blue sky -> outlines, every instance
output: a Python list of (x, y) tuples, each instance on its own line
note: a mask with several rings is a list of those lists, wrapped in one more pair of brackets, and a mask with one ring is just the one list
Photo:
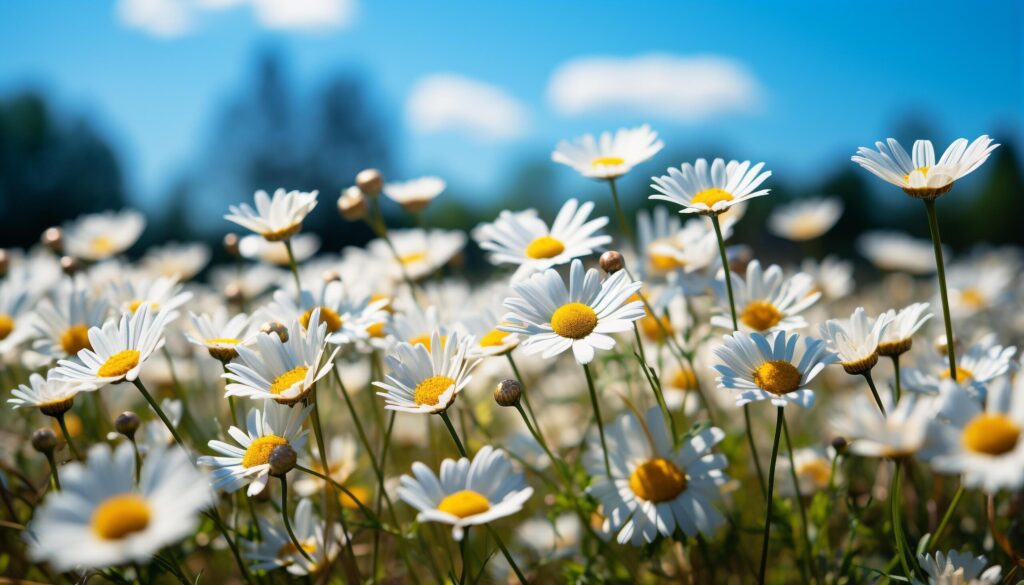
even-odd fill
[[(9, 0), (0, 4), (0, 93), (34, 85), (54, 94), (62, 105), (94, 116), (128, 165), (131, 190), (141, 203), (161, 193), (202, 146), (206, 127), (251, 72), (255, 54), (266, 45), (278, 46), (291, 60), (292, 78), (301, 89), (313, 88), (329, 72), (354, 65), (366, 73), (397, 135), (398, 161), (406, 175), (438, 174), (467, 189), (485, 192), (506, 178), (513, 164), (530, 156), (545, 156), (560, 138), (649, 121), (673, 150), (726, 146), (739, 157), (766, 160), (776, 171), (801, 179), (846, 160), (856, 147), (886, 136), (911, 114), (930, 121), (939, 142), (986, 133), (1020, 136), (1024, 96), (1024, 2), (999, 2), (621, 2), (533, 1), (511, 2), (343, 0), (355, 17), (315, 29), (267, 24), (247, 5), (211, 11), (197, 6), (225, 2), (245, 4), (262, 0), (161, 0), (191, 5), (191, 26), (169, 38), (127, 24), (118, 12), (127, 1)], [(720, 58), (742, 69), (758, 90), (748, 106), (698, 115), (652, 114), (626, 104), (572, 114), (561, 112), (548, 97), (552, 76), (563, 64), (594, 57), (629, 59), (653, 53), (684, 60), (705, 56)], [(450, 73), (497, 88), (521, 107), (527, 118), (515, 136), (484, 139), (470, 131), (419, 131), (403, 113), (419, 82), (438, 73)]]

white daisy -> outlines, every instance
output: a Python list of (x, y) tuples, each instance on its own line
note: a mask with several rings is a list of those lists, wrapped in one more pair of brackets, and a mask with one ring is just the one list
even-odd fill
[[(329, 549), (323, 529), (324, 523), (315, 516), (312, 501), (304, 498), (297, 504), (291, 526), (296, 539), (306, 554), (299, 551), (282, 523), (277, 520), (269, 520), (262, 517), (257, 519), (260, 526), (260, 540), (252, 541), (242, 538), (240, 542), (244, 557), (252, 563), (251, 569), (271, 571), (280, 568), (285, 568), (289, 574), (298, 576), (309, 575), (329, 566), (340, 551), (346, 537), (337, 523), (333, 525), (334, 534), (329, 540)], [(309, 560), (306, 555), (312, 557), (313, 561)]]
[[(833, 461), (836, 455), (831, 446), (827, 449), (820, 447), (809, 447), (793, 449), (793, 460), (800, 494), (805, 498), (828, 488), (832, 479)], [(794, 496), (798, 493), (795, 489), (792, 480), (791, 466), (788, 458), (779, 458), (777, 476), (784, 479), (776, 485), (780, 496)], [(836, 465), (836, 474), (839, 475), (839, 467)]]
[(319, 309), (319, 323), (325, 325), (327, 330), (326, 342), (333, 344), (344, 344), (368, 338), (370, 327), (383, 323), (388, 319), (384, 309), (388, 303), (387, 299), (371, 300), (371, 294), (356, 294), (354, 288), (345, 286), (341, 281), (334, 280), (325, 282), (321, 278), (315, 285), (302, 287), (299, 302), (295, 301), (294, 294), (279, 290), (274, 293), (273, 302), (264, 310), (278, 321), (284, 323), (299, 322), (303, 328), (308, 328), (313, 311)]
[[(973, 344), (963, 353), (958, 352), (956, 367), (956, 382), (971, 389), (980, 397), (984, 397), (986, 384), (1010, 371), (1013, 365), (1013, 358), (1017, 348), (1013, 346), (1005, 347), (997, 343), (995, 334), (988, 334)], [(941, 382), (951, 378), (947, 356), (930, 347), (918, 362), (917, 367), (904, 369), (902, 379), (906, 387), (914, 391), (929, 394), (939, 393)]]
[(941, 414), (950, 424), (941, 426), (942, 450), (931, 460), (932, 468), (941, 473), (962, 474), (964, 485), (969, 488), (976, 487), (991, 495), (1001, 490), (1017, 491), (1024, 483), (1024, 393), (1014, 391), (1010, 383), (992, 384), (983, 406), (974, 395), (947, 379), (940, 390)]
[(400, 342), (385, 360), (390, 371), (383, 382), (375, 381), (373, 385), (386, 391), (376, 393), (385, 399), (386, 409), (413, 413), (432, 413), (443, 412), (453, 403), (456, 397), (472, 379), (469, 373), (476, 364), (466, 359), (471, 339), (460, 336), (458, 332), (453, 332), (447, 340), (442, 340), (439, 330), (431, 334), (429, 346)]
[(586, 134), (570, 142), (562, 140), (552, 154), (552, 160), (571, 167), (585, 177), (600, 180), (611, 180), (626, 174), (635, 166), (648, 160), (660, 151), (664, 145), (655, 132), (647, 124), (634, 128), (621, 128), (613, 135), (608, 132), (602, 133), (598, 139), (591, 134)]
[(642, 276), (663, 274), (675, 270), (684, 266), (684, 260), (682, 256), (682, 250), (674, 240), (682, 226), (681, 218), (676, 214), (670, 214), (666, 206), (658, 205), (650, 212), (642, 209), (637, 212), (637, 235), (641, 260), (638, 272)]
[(96, 390), (96, 386), (87, 382), (54, 378), (44, 379), (39, 373), (31, 373), (29, 380), (29, 385), (21, 384), (18, 388), (11, 391), (12, 397), (7, 402), (15, 409), (23, 407), (36, 407), (44, 414), (50, 416), (59, 416), (70, 409), (76, 395), (80, 392), (87, 392)]
[(305, 444), (308, 431), (303, 429), (303, 424), (312, 406), (295, 408), (265, 400), (262, 411), (252, 407), (246, 418), (246, 431), (233, 426), (227, 431), (238, 447), (215, 439), (208, 442), (209, 447), (221, 456), (200, 456), (197, 461), (201, 465), (213, 467), (212, 484), (215, 489), (231, 493), (248, 483), (247, 494), (251, 496), (259, 493), (266, 487), (270, 477), (269, 458), (275, 447), (287, 444), (299, 453)]
[(714, 354), (722, 362), (712, 367), (721, 374), (717, 379), (718, 387), (738, 392), (736, 399), (737, 406), (760, 400), (770, 400), (773, 405), (781, 407), (791, 403), (807, 408), (814, 406), (814, 391), (805, 387), (829, 364), (838, 360), (837, 356), (828, 350), (824, 341), (806, 337), (802, 346), (798, 347), (800, 335), (778, 331), (767, 337), (761, 334), (738, 331), (724, 337), (724, 344), (714, 349)]
[(401, 205), (405, 210), (411, 213), (419, 213), (428, 206), (430, 202), (442, 193), (446, 187), (446, 183), (443, 179), (433, 176), (428, 176), (402, 182), (390, 182), (385, 184), (383, 188), (384, 195)]
[(205, 314), (198, 315), (190, 312), (190, 320), (195, 333), (185, 333), (186, 339), (192, 344), (206, 349), (210, 356), (225, 364), (238, 356), (237, 347), (241, 345), (250, 345), (254, 342), (251, 327), (251, 319), (248, 315), (241, 313), (230, 316), (226, 308), (219, 306), (212, 316)]
[(930, 398), (906, 392), (895, 406), (887, 393), (879, 396), (885, 408), (886, 414), (881, 413), (866, 391), (856, 395), (834, 409), (830, 425), (837, 434), (848, 441), (850, 452), (863, 457), (903, 458), (912, 456), (927, 459), (931, 456), (932, 448), (930, 435), (937, 407)]
[(812, 198), (797, 200), (787, 204), (776, 207), (768, 218), (767, 223), (769, 230), (779, 237), (794, 241), (806, 241), (820, 237), (834, 226), (843, 212), (843, 203), (837, 196), (826, 198)]
[(62, 226), (63, 236), (63, 246), (65, 254), (73, 257), (91, 261), (106, 259), (120, 254), (132, 247), (141, 235), (146, 225), (145, 217), (139, 212), (132, 210), (123, 210), (119, 212), (110, 211), (82, 216), (73, 221)]
[(518, 513), (533, 493), (533, 489), (527, 485), (521, 474), (516, 473), (504, 451), (484, 445), (471, 461), (465, 457), (458, 460), (446, 459), (442, 462), (439, 477), (423, 463), (417, 462), (412, 465), (413, 476), (402, 475), (397, 493), (401, 499), (419, 511), (417, 522), (438, 522), (452, 525), (452, 533), (455, 540), (461, 540), (469, 527), (488, 523)]
[(987, 560), (983, 555), (974, 556), (973, 553), (950, 550), (944, 555), (941, 551), (935, 553), (934, 558), (929, 554), (922, 553), (917, 556), (920, 566), (927, 572), (929, 585), (996, 585), (1002, 581), (1002, 568), (997, 565), (986, 569)]
[(460, 328), (472, 337), (473, 341), (467, 354), (471, 358), (480, 358), (503, 355), (518, 346), (521, 337), (517, 334), (504, 331), (497, 328), (501, 323), (500, 319), (490, 310), (485, 310), (463, 319), (459, 323)]
[(93, 327), (88, 330), (90, 348), (82, 348), (73, 359), (60, 360), (53, 373), (54, 377), (90, 382), (100, 387), (124, 381), (133, 382), (137, 379), (142, 366), (151, 355), (164, 346), (164, 327), (176, 314), (152, 310), (149, 305), (142, 305), (136, 312), (123, 314), (119, 321), (109, 320), (101, 328)]
[(395, 251), (390, 248), (384, 240), (378, 238), (367, 243), (366, 250), (374, 260), (388, 267), (391, 278), (397, 281), (403, 278), (406, 273), (410, 278), (417, 279), (430, 275), (447, 264), (460, 253), (466, 242), (466, 235), (462, 231), (408, 229), (406, 230), (390, 230), (389, 235)]
[(571, 264), (568, 288), (557, 270), (551, 269), (533, 275), (528, 279), (512, 285), (513, 296), (504, 300), (504, 307), (508, 310), (498, 330), (524, 334), (523, 348), (528, 355), (541, 353), (544, 358), (551, 358), (571, 348), (577, 363), (588, 364), (594, 359), (595, 349), (608, 350), (616, 344), (610, 334), (631, 330), (633, 322), (644, 316), (643, 303), (628, 300), (640, 290), (642, 283), (631, 281), (625, 270), (614, 273), (602, 282), (598, 271), (592, 268), (584, 273), (583, 263), (576, 258)]
[[(287, 247), (283, 241), (269, 241), (258, 235), (249, 235), (242, 238), (239, 243), (239, 254), (245, 258), (279, 266), (288, 266), (290, 262), (287, 251)], [(289, 240), (296, 262), (300, 264), (314, 256), (320, 247), (320, 238), (315, 234), (304, 233), (291, 236)]]
[(183, 284), (175, 277), (158, 277), (154, 278), (141, 274), (136, 274), (114, 284), (110, 291), (111, 304), (118, 310), (124, 313), (137, 311), (140, 306), (147, 305), (154, 311), (172, 312), (192, 299), (193, 293), (183, 290)]
[(146, 562), (162, 549), (192, 535), (197, 527), (199, 512), (213, 504), (213, 496), (206, 479), (193, 466), (187, 455), (176, 447), (151, 451), (144, 460), (138, 485), (135, 485), (135, 454), (131, 445), (125, 441), (114, 452), (105, 444), (94, 445), (89, 451), (86, 464), (73, 462), (61, 469), (61, 491), (50, 493), (41, 507), (37, 508), (27, 536), (30, 544), (30, 556), (37, 561), (46, 560), (59, 572), (76, 569), (109, 567), (131, 562)]
[[(914, 238), (897, 231), (869, 231), (860, 235), (857, 240), (858, 251), (880, 270), (909, 273), (915, 275), (925, 275), (935, 272), (934, 251), (931, 240)], [(945, 249), (944, 254), (948, 255), (949, 251)]]
[(19, 278), (8, 278), (0, 282), (0, 354), (6, 353), (15, 347), (28, 340), (35, 332), (35, 318), (29, 311), (33, 296), (30, 291), (28, 279)]
[(38, 337), (33, 343), (32, 348), (52, 360), (73, 357), (82, 349), (92, 349), (88, 333), (89, 329), (102, 326), (108, 314), (109, 306), (106, 299), (93, 293), (82, 278), (66, 278), (59, 283), (51, 298), (45, 298), (40, 301), (35, 310), (36, 317), (33, 322)]
[(561, 208), (550, 229), (533, 209), (520, 212), (502, 211), (496, 221), (479, 225), (474, 230), (472, 235), (481, 248), (490, 252), (489, 259), (494, 265), (507, 264), (518, 265), (517, 277), (522, 277), (534, 272), (570, 262), (574, 258), (588, 256), (598, 248), (611, 243), (611, 237), (599, 232), (609, 222), (607, 217), (589, 218), (594, 206), (591, 201), (579, 205), (576, 199), (570, 199)]
[(152, 275), (157, 276), (173, 277), (183, 281), (191, 280), (206, 266), (210, 259), (211, 253), (209, 247), (201, 243), (180, 243), (172, 242), (160, 247), (150, 248), (140, 261), (142, 269)]
[[(807, 322), (799, 313), (811, 306), (821, 297), (821, 291), (815, 291), (813, 279), (808, 274), (798, 273), (787, 279), (778, 265), (772, 265), (763, 271), (759, 261), (753, 259), (747, 266), (745, 279), (730, 271), (739, 329), (743, 331), (766, 332), (780, 330), (786, 331), (806, 326)], [(716, 295), (723, 313), (712, 317), (711, 324), (726, 329), (733, 329), (727, 290), (724, 279), (724, 272), (720, 272), (720, 277), (714, 284)]]
[(697, 213), (706, 215), (722, 213), (732, 206), (756, 197), (767, 195), (770, 189), (757, 189), (771, 175), (770, 171), (761, 172), (764, 162), (753, 165), (748, 161), (740, 162), (733, 160), (727, 163), (722, 159), (717, 157), (709, 167), (706, 159), (700, 158), (693, 165), (684, 162), (679, 169), (672, 167), (668, 169), (668, 175), (652, 177), (651, 188), (658, 192), (648, 197), (653, 200), (663, 200), (682, 206), (681, 213)]
[(858, 307), (848, 320), (830, 319), (820, 326), (819, 331), (831, 350), (835, 351), (844, 370), (850, 375), (860, 375), (871, 370), (878, 361), (878, 347), (884, 333), (892, 318), (892, 314), (884, 313), (876, 319), (869, 317), (863, 307)]
[(855, 283), (853, 277), (854, 268), (852, 262), (841, 260), (835, 256), (830, 255), (818, 261), (813, 258), (805, 258), (801, 264), (800, 271), (809, 275), (814, 283), (814, 290), (820, 291), (826, 300), (837, 300), (845, 297), (853, 291)]
[(311, 314), (310, 321), (320, 323), (317, 327), (304, 328), (297, 319), (288, 325), (288, 339), (283, 342), (279, 336), (273, 333), (260, 333), (256, 335), (254, 346), (236, 345), (238, 359), (226, 365), (227, 372), (223, 376), (227, 381), (225, 396), (239, 396), (263, 400), (271, 399), (282, 404), (292, 405), (303, 399), (314, 389), (317, 381), (331, 372), (338, 349), (326, 356), (327, 324), (320, 320), (318, 307)]
[(890, 323), (883, 334), (878, 349), (880, 355), (889, 356), (898, 356), (910, 350), (912, 346), (913, 335), (934, 315), (928, 311), (931, 306), (927, 303), (915, 303), (897, 311), (891, 309), (883, 315), (889, 317)]
[(875, 143), (877, 151), (862, 146), (851, 159), (879, 178), (902, 189), (910, 196), (925, 199), (933, 199), (949, 191), (956, 181), (974, 171), (986, 161), (993, 150), (998, 147), (987, 135), (982, 135), (969, 144), (966, 138), (959, 138), (948, 147), (939, 160), (935, 161), (935, 150), (930, 140), (915, 140), (911, 157), (895, 139), (889, 138), (886, 143), (880, 141)]
[(725, 519), (713, 504), (721, 498), (720, 488), (728, 479), (723, 470), (728, 465), (724, 455), (710, 452), (726, 435), (716, 427), (705, 428), (696, 434), (683, 439), (679, 447), (674, 447), (660, 410), (655, 407), (647, 410), (643, 424), (630, 412), (607, 426), (608, 457), (611, 464), (611, 478), (606, 473), (600, 442), (592, 438), (583, 463), (593, 478), (589, 491), (600, 503), (610, 531), (617, 534), (617, 542), (637, 546), (654, 541), (660, 535), (671, 536), (677, 528), (689, 537), (704, 534), (712, 535)]
[(424, 309), (415, 304), (396, 314), (385, 327), (385, 332), (394, 340), (398, 342), (404, 342), (414, 345), (420, 344), (431, 350), (431, 335), (437, 330), (440, 334), (441, 343), (445, 343), (450, 329), (441, 321), (438, 309), (435, 305), (431, 305)]
[(955, 318), (964, 318), (1011, 302), (1010, 293), (1021, 272), (1020, 264), (1013, 261), (1003, 262), (990, 260), (975, 254), (950, 267), (948, 271), (949, 302), (951, 315)]
[(287, 240), (300, 231), (305, 218), (317, 205), (317, 192), (286, 191), (278, 188), (271, 198), (264, 190), (255, 191), (255, 209), (245, 203), (238, 206), (229, 206), (230, 213), (223, 216), (228, 220), (251, 230), (271, 242)]

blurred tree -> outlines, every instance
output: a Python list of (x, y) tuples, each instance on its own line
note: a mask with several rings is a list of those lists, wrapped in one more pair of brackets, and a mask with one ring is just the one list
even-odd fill
[(76, 116), (62, 117), (54, 113), (41, 96), (31, 91), (0, 101), (0, 230), (0, 246), (29, 246), (36, 242), (43, 229), (84, 213), (121, 208), (125, 200), (122, 172), (111, 146), (90, 124)]
[(958, 188), (954, 188), (956, 213), (949, 213), (951, 229), (943, 232), (944, 239), (948, 236), (951, 243), (962, 248), (983, 241), (995, 244), (1011, 244), (1024, 245), (1024, 233), (1020, 228), (1020, 222), (1024, 215), (1024, 173), (1021, 168), (1020, 155), (1013, 141), (1005, 140), (985, 164), (981, 172), (985, 173), (981, 181), (976, 180), (968, 185), (978, 185), (975, 189), (957, 194)]

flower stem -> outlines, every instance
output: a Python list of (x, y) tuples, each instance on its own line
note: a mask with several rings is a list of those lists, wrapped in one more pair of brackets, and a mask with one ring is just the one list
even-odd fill
[(381, 524), (378, 516), (373, 511), (368, 508), (347, 488), (342, 484), (327, 475), (301, 465), (296, 465), (294, 469), (320, 479), (329, 485), (346, 495), (354, 501), (362, 513), (372, 522), (376, 524)]
[(762, 548), (758, 584), (763, 585), (765, 582), (770, 535), (775, 473), (780, 436), (784, 423), (784, 407), (777, 407), (777, 418), (768, 478), (766, 510), (764, 526)]
[(933, 546), (937, 545), (943, 533), (953, 514), (957, 508), (965, 492), (964, 485), (961, 483), (956, 491), (937, 528), (929, 535), (924, 548), (924, 552), (928, 552)]
[(281, 484), (281, 513), (285, 528), (296, 550), (300, 553), (311, 563), (315, 564), (314, 560), (297, 538), (292, 528), (288, 512), (288, 484), (286, 474), (279, 477)]
[(632, 230), (620, 203), (616, 182), (614, 178), (608, 180), (617, 217), (623, 236), (627, 242), (632, 243), (633, 239)]
[(64, 412), (56, 416), (57, 421), (66, 443), (74, 459), (81, 460), (81, 457), (72, 440), (66, 424)]
[(765, 479), (755, 441), (753, 434), (749, 403), (743, 405), (743, 410), (747, 440), (755, 468), (761, 490), (762, 496), (767, 498), (767, 491)]
[(156, 413), (170, 433), (179, 447), (186, 453), (190, 453), (177, 430), (165, 413), (146, 388), (140, 379), (136, 378), (133, 382), (145, 399)]
[(891, 511), (893, 527), (894, 537), (896, 541), (897, 555), (903, 570), (906, 577), (912, 578), (914, 574), (907, 561), (907, 554), (905, 550), (905, 536), (903, 530), (901, 509), (901, 495), (902, 485), (901, 462), (897, 460), (894, 464), (893, 476), (891, 485), (890, 494)]
[(883, 416), (886, 416), (886, 412), (884, 406), (870, 372), (870, 370), (863, 372), (863, 376), (867, 382), (872, 393), (874, 399)]
[(610, 466), (609, 454), (606, 442), (601, 413), (600, 412), (599, 403), (592, 375), (588, 364), (582, 364), (588, 385), (588, 388), (597, 425), (603, 453), (603, 458), (607, 476), (610, 482), (612, 478)]
[(738, 322), (731, 280), (731, 275), (724, 240), (717, 213), (710, 216), (715, 231), (718, 243), (720, 255), (731, 313), (732, 322), (734, 331), (738, 329)]
[(496, 531), (488, 524), (485, 525), (497, 544), (503, 555), (522, 585), (528, 585), (529, 582), (515, 562), (509, 551)]
[(787, 449), (791, 477), (794, 485), (794, 490), (798, 503), (800, 513), (802, 529), (802, 537), (806, 556), (803, 563), (801, 563), (801, 569), (804, 574), (804, 580), (808, 581), (806, 573), (806, 567), (807, 561), (810, 561), (815, 580), (819, 580), (815, 564), (812, 559), (812, 553), (811, 544), (809, 536), (809, 528), (806, 510), (806, 506), (800, 486), (788, 425), (783, 417), (782, 420), (782, 426)]
[(934, 199), (925, 199), (924, 203), (927, 211), (930, 233), (933, 244), (941, 300), (943, 308), (943, 314), (946, 337), (950, 379), (956, 380), (957, 374), (954, 341), (947, 289), (942, 248), (936, 209)]
[[(634, 320), (633, 327), (641, 368), (645, 370), (645, 374), (648, 378), (649, 383), (668, 426), (672, 433), (673, 444), (677, 444), (678, 436), (675, 420), (666, 403), (661, 385), (654, 380), (652, 376), (648, 373), (651, 369), (648, 363), (637, 323)], [(651, 315), (657, 321), (658, 315)]]
[(441, 418), (444, 422), (448, 430), (454, 441), (459, 452), (462, 457), (468, 457), (468, 454), (455, 429), (446, 411), (442, 411), (439, 413)]
[(891, 358), (893, 364), (895, 379), (895, 384), (893, 388), (894, 405), (898, 404), (901, 397), (900, 363), (899, 355), (893, 355)]
[(522, 391), (522, 399), (530, 416), (533, 420), (533, 424), (539, 429), (539, 425), (537, 422), (537, 418), (529, 399), (525, 382), (512, 356), (512, 351), (508, 351), (505, 355), (520, 386)]
[(52, 450), (51, 450), (46, 453), (46, 457), (48, 461), (51, 473), (52, 484), (55, 491), (61, 491), (61, 487), (57, 465)]
[(466, 583), (466, 579), (468, 572), (468, 560), (466, 552), (467, 545), (470, 533), (469, 527), (466, 527), (463, 537), (459, 543), (459, 547), (461, 562), (461, 573), (459, 579), (459, 585), (463, 585)]
[(296, 259), (294, 255), (291, 239), (289, 238), (284, 240), (284, 244), (286, 248), (290, 269), (294, 279), (297, 291), (298, 298), (301, 298), (301, 291), (302, 289), (298, 271)]

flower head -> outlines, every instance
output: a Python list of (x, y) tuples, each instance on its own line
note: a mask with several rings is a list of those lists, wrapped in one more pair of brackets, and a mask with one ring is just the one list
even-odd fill
[[(730, 272), (739, 328), (743, 331), (763, 332), (798, 329), (807, 325), (806, 320), (799, 314), (819, 300), (821, 293), (814, 290), (814, 280), (807, 274), (798, 273), (786, 279), (779, 265), (771, 265), (764, 271), (759, 261), (753, 259), (747, 266), (745, 279)], [(725, 312), (730, 311), (728, 304), (728, 292), (722, 272), (721, 279), (714, 282), (716, 296)], [(713, 325), (728, 329), (733, 329), (731, 315), (714, 315), (711, 321)]]
[(54, 378), (45, 379), (40, 374), (32, 373), (29, 379), (29, 385), (22, 384), (11, 392), (13, 397), (7, 401), (13, 408), (26, 407), (36, 407), (44, 414), (51, 416), (59, 416), (71, 408), (75, 396), (80, 392), (94, 391), (97, 386), (85, 381)]
[(679, 169), (672, 167), (668, 169), (668, 174), (658, 177), (652, 177), (652, 187), (657, 193), (650, 195), (650, 199), (667, 201), (682, 206), (680, 213), (696, 213), (705, 215), (718, 214), (737, 204), (769, 193), (769, 189), (757, 189), (771, 175), (770, 171), (761, 172), (765, 163), (753, 165), (748, 161), (741, 162), (733, 160), (726, 163), (722, 158), (716, 158), (709, 167), (706, 159), (700, 158), (693, 164), (683, 163)]
[(767, 224), (769, 229), (777, 236), (794, 241), (806, 241), (820, 237), (834, 226), (843, 212), (843, 203), (839, 198), (835, 197), (798, 200), (776, 208), (769, 217)]
[(59, 361), (58, 366), (53, 372), (53, 377), (93, 383), (99, 386), (125, 381), (132, 382), (136, 380), (142, 365), (153, 353), (164, 346), (164, 329), (169, 320), (178, 314), (154, 310), (147, 303), (133, 313), (124, 313), (119, 321), (109, 320), (101, 328), (93, 327), (88, 330), (89, 347), (81, 349), (75, 357)]
[(655, 133), (647, 124), (634, 128), (621, 128), (613, 135), (609, 132), (602, 133), (598, 139), (591, 134), (586, 134), (571, 142), (561, 141), (552, 154), (552, 160), (571, 167), (585, 177), (600, 180), (611, 180), (626, 174), (635, 166), (648, 160), (660, 151), (664, 146)]
[(390, 371), (383, 382), (374, 382), (375, 386), (386, 391), (376, 393), (386, 400), (386, 409), (414, 413), (436, 413), (446, 410), (471, 379), (469, 373), (476, 363), (468, 361), (466, 357), (471, 339), (454, 332), (445, 340), (437, 330), (431, 334), (429, 344), (399, 342), (385, 361)]
[(70, 256), (91, 261), (103, 260), (120, 254), (132, 247), (145, 229), (146, 221), (142, 214), (133, 210), (123, 210), (118, 212), (112, 211), (82, 216), (62, 226), (64, 252)]
[(868, 371), (877, 363), (879, 343), (892, 317), (889, 313), (884, 313), (876, 319), (868, 317), (863, 307), (858, 307), (848, 320), (830, 319), (820, 326), (821, 337), (828, 343), (829, 348), (837, 353), (840, 363), (848, 374), (858, 375)]
[(935, 150), (930, 140), (915, 140), (910, 156), (895, 139), (890, 138), (884, 143), (880, 141), (875, 143), (876, 151), (862, 146), (851, 159), (879, 178), (902, 189), (913, 198), (933, 199), (949, 191), (956, 181), (974, 171), (986, 161), (992, 151), (999, 146), (985, 134), (970, 143), (964, 138), (959, 138), (948, 147), (939, 160), (935, 161)]
[(271, 197), (266, 191), (258, 190), (255, 194), (255, 209), (245, 203), (238, 206), (229, 206), (230, 213), (223, 216), (228, 220), (251, 230), (271, 242), (287, 240), (300, 231), (305, 217), (317, 206), (317, 192), (288, 191), (278, 188)]

